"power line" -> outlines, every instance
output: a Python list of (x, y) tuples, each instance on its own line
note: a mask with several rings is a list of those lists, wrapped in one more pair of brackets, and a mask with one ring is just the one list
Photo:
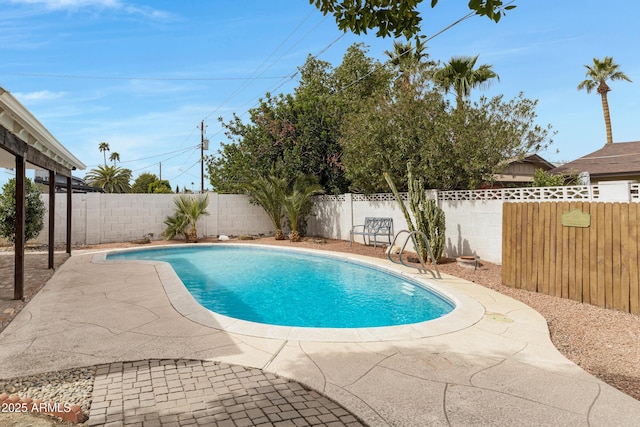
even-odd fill
[[(267, 91), (269, 92), (274, 92), (295, 78), (299, 74), (299, 70), (296, 70), (284, 80), (276, 86)], [(325, 52), (336, 43), (344, 37), (347, 33), (343, 33), (318, 52), (318, 53), (312, 56), (316, 57), (316, 58)], [(259, 95), (245, 103), (242, 109), (247, 105), (252, 104), (263, 95)], [(220, 130), (211, 135), (212, 137), (217, 135), (222, 132), (221, 128)], [(248, 111), (248, 109), (242, 113), (239, 117), (243, 117)], [(318, 27), (316, 26), (310, 31), (313, 31)], [(214, 113), (207, 116), (208, 117)]]
[[(309, 32), (296, 42), (293, 46), (277, 59), (273, 62), (259, 74), (258, 74), (260, 70), (269, 60), (291, 37), (308, 19), (314, 12), (310, 12), (285, 38), (252, 73), (250, 78), (244, 80), (244, 82), (237, 88), (224, 100), (218, 106), (215, 110), (202, 119), (206, 120), (210, 117), (218, 112), (228, 101), (232, 99), (240, 92), (248, 86), (249, 81), (256, 80), (252, 76), (261, 75), (272, 67), (281, 60), (283, 56), (287, 53), (309, 34), (311, 32), (315, 30), (319, 25), (317, 25)], [(285, 76), (280, 79), (288, 78)]]
[(194, 163), (191, 166), (185, 170), (182, 170), (181, 173), (169, 179), (170, 181), (173, 180), (174, 180), (185, 174), (187, 174), (189, 170), (190, 170), (197, 165), (201, 164), (200, 163), (200, 159), (199, 159)]
[[(155, 155), (142, 158), (134, 159), (132, 160), (120, 161), (117, 163), (129, 163), (147, 160), (154, 158), (176, 153), (180, 153), (181, 154), (187, 151), (192, 150), (196, 148), (199, 148), (199, 145), (194, 147), (189, 147), (181, 149)], [(101, 164), (97, 164), (93, 165), (86, 165), (89, 167), (95, 167), (100, 165)], [(178, 156), (173, 156), (176, 157)]]
[(160, 161), (144, 167), (135, 170), (131, 172), (138, 172), (136, 171), (147, 169), (160, 163), (168, 161), (177, 157), (181, 155), (186, 151), (188, 150), (192, 150), (192, 153), (197, 151), (199, 148), (199, 144), (198, 146), (188, 148), (188, 149), (184, 150), (178, 154), (174, 156), (166, 158)]
[(198, 146), (189, 147), (164, 153), (159, 154), (142, 158), (124, 161), (120, 162), (121, 163), (129, 163), (139, 161), (146, 160), (171, 154), (178, 153), (182, 153), (192, 149), (199, 148), (199, 144)]
[(75, 75), (57, 74), (35, 73), (20, 73), (0, 72), (0, 75), (5, 75), (27, 77), (41, 77), (50, 78), (73, 79), (85, 79), (108, 80), (146, 81), (231, 81), (240, 80), (244, 81), (251, 80), (276, 80), (286, 78), (286, 76), (260, 77), (147, 77), (125, 76), (110, 76), (88, 75)]

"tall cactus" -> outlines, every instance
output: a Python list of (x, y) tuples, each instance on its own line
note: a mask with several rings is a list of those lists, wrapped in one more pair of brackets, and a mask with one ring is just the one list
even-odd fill
[[(416, 221), (416, 229), (426, 234), (434, 259), (431, 261), (437, 263), (441, 257), (444, 249), (445, 237), (445, 218), (444, 211), (437, 206), (435, 200), (426, 198), (424, 183), (422, 177), (418, 178), (413, 178), (410, 162), (408, 165), (408, 185), (410, 206)], [(423, 248), (419, 244), (423, 259), (427, 259), (428, 253), (427, 248)]]
[[(441, 257), (444, 249), (445, 239), (445, 216), (443, 210), (438, 207), (435, 200), (426, 198), (423, 179), (413, 177), (411, 165), (412, 164), (408, 163), (408, 178), (409, 204), (416, 222), (415, 226), (390, 176), (386, 172), (384, 176), (401, 208), (405, 217), (408, 227), (410, 231), (420, 231), (426, 235), (434, 258), (432, 262), (437, 263)], [(418, 252), (423, 260), (427, 259), (429, 255), (428, 250), (424, 244), (422, 239), (418, 238), (414, 240)]]

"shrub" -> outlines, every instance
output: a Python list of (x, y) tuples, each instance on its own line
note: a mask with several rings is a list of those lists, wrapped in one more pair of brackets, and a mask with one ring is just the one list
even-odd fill
[[(44, 223), (45, 204), (41, 199), (39, 190), (37, 185), (28, 178), (25, 181), (25, 241), (37, 237), (43, 227)], [(2, 195), (0, 193), (0, 235), (14, 244), (16, 239), (15, 232), (15, 226), (16, 216), (15, 207), (16, 182), (15, 178), (8, 181), (3, 187)]]
[(567, 174), (551, 174), (541, 169), (537, 169), (534, 173), (532, 187), (548, 187), (574, 185), (578, 185), (579, 181), (579, 176), (577, 172), (572, 170)]
[(208, 202), (208, 195), (206, 194), (203, 196), (198, 196), (180, 195), (174, 198), (174, 202), (176, 210), (173, 216), (168, 217), (164, 222), (167, 227), (164, 233), (165, 240), (171, 239), (178, 235), (182, 235), (192, 242), (197, 242), (197, 233), (196, 224), (199, 218), (204, 215), (210, 215), (207, 210)]

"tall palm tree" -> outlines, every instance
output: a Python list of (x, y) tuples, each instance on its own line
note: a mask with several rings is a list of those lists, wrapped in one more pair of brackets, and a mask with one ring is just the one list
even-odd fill
[(470, 97), (471, 89), (478, 88), (484, 88), (488, 87), (493, 79), (499, 80), (499, 76), (492, 70), (492, 66), (487, 64), (483, 64), (475, 68), (479, 55), (474, 56), (476, 57), (464, 56), (452, 57), (449, 62), (435, 73), (434, 80), (448, 93), (451, 91), (455, 92), (456, 98), (457, 108), (461, 109), (464, 103), (464, 98)]
[(261, 206), (269, 216), (275, 228), (275, 240), (284, 240), (284, 235), (282, 229), (282, 220), (284, 212), (283, 204), (284, 192), (287, 186), (286, 179), (271, 175), (266, 177), (261, 177), (249, 183), (241, 185), (248, 194), (253, 202)]
[(306, 176), (299, 176), (294, 182), (289, 194), (285, 195), (283, 201), (283, 207), (291, 228), (290, 238), (291, 242), (299, 242), (301, 238), (299, 230), (299, 224), (310, 211), (312, 204), (311, 196), (324, 192), (321, 186)]
[(596, 89), (597, 93), (601, 95), (602, 105), (606, 130), (607, 144), (613, 143), (610, 114), (607, 97), (607, 93), (611, 90), (605, 81), (610, 80), (614, 81), (619, 80), (625, 80), (631, 82), (628, 76), (619, 70), (619, 65), (614, 63), (612, 57), (605, 56), (604, 60), (593, 58), (593, 65), (584, 65), (587, 69), (586, 76), (587, 78), (578, 85), (577, 90), (586, 89), (587, 93), (591, 93), (592, 89)]
[(110, 155), (109, 160), (113, 162), (114, 166), (116, 166), (116, 162), (119, 162), (120, 160), (120, 156), (118, 152), (112, 152)]
[(104, 159), (104, 166), (107, 166), (106, 153), (106, 151), (110, 151), (109, 143), (105, 142), (100, 142), (99, 145), (99, 151), (103, 153)]
[(106, 165), (105, 166), (99, 165), (95, 168), (90, 170), (85, 177), (88, 184), (94, 186), (102, 188), (106, 193), (125, 193), (130, 192), (131, 186), (130, 182), (132, 173), (129, 169)]
[(400, 41), (394, 41), (393, 46), (393, 51), (386, 51), (384, 52), (389, 58), (388, 62), (393, 66), (398, 69), (403, 88), (407, 88), (411, 80), (411, 76), (422, 71), (430, 65), (435, 65), (434, 61), (427, 61), (429, 56), (426, 52), (426, 45), (419, 40), (421, 39), (416, 39), (416, 44), (415, 49), (411, 42), (403, 43)]

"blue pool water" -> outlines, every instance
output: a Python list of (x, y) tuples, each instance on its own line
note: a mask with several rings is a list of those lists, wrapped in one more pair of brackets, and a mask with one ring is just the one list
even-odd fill
[(353, 328), (387, 326), (417, 323), (438, 318), (452, 311), (455, 307), (450, 301), (403, 277), (357, 263), (336, 258), (268, 248), (216, 245), (192, 247), (155, 249), (109, 254), (108, 260), (152, 260), (169, 262), (188, 290), (201, 305), (210, 310), (231, 317), (261, 323), (286, 326), (329, 328)]

